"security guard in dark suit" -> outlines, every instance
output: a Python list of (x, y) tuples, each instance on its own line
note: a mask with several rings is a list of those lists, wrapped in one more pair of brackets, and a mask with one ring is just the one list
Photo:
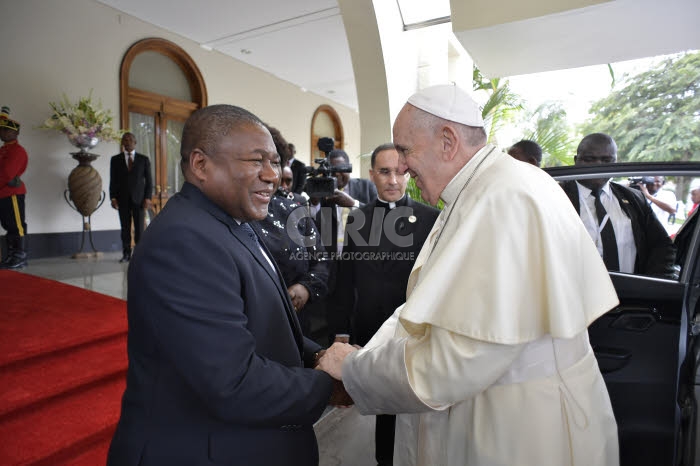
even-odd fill
[(110, 195), (112, 208), (118, 209), (121, 227), (121, 236), (123, 247), (123, 256), (119, 262), (126, 262), (130, 260), (131, 254), (131, 222), (133, 218), (134, 232), (134, 244), (138, 243), (144, 228), (144, 215), (145, 209), (151, 209), (152, 181), (150, 161), (147, 156), (135, 152), (136, 138), (132, 133), (127, 132), (123, 136), (121, 141), (123, 152), (112, 157), (110, 165)]
[[(650, 275), (673, 279), (677, 279), (678, 272), (675, 266), (675, 246), (662, 225), (639, 190), (632, 189), (611, 181), (608, 177), (575, 181), (567, 181), (560, 184), (584, 222), (584, 216), (591, 218), (598, 213), (596, 208), (586, 210), (580, 198), (578, 184), (591, 192), (599, 192), (609, 185), (609, 192), (619, 205), (622, 214), (629, 220), (624, 223), (631, 232), (635, 250), (633, 267), (629, 270), (621, 268), (619, 263), (615, 268), (609, 265), (605, 255), (603, 257), (609, 269), (630, 273)], [(611, 136), (603, 133), (593, 133), (584, 137), (577, 148), (577, 154), (574, 159), (576, 166), (596, 165), (602, 163), (617, 163), (617, 145)], [(613, 223), (613, 212), (605, 212)], [(614, 234), (619, 235), (624, 232), (613, 229)], [(616, 256), (623, 251), (615, 251)]]
[[(350, 213), (345, 231), (346, 240), (339, 266), (335, 290), (330, 304), (329, 323), (331, 333), (335, 333), (335, 341), (348, 342), (365, 345), (384, 322), (406, 299), (407, 281), (414, 263), (439, 214), (438, 210), (410, 199), (405, 193), (408, 175), (398, 173), (398, 154), (392, 143), (378, 146), (372, 154), (370, 176), (377, 189), (378, 199)], [(392, 465), (393, 452), (395, 415), (379, 415), (376, 421), (376, 459), (379, 465)]]
[(301, 161), (296, 158), (296, 149), (293, 143), (289, 143), (288, 147), (291, 157), (287, 164), (291, 168), (293, 176), (293, 183), (290, 191), (300, 195), (303, 191), (305, 186), (307, 175), (307, 166)]

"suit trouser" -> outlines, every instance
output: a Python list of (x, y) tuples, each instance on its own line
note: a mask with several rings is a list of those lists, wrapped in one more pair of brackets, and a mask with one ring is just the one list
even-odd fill
[(136, 245), (139, 241), (144, 228), (144, 210), (141, 204), (136, 204), (132, 202), (119, 202), (119, 215), (121, 227), (121, 238), (123, 246), (123, 251), (127, 252), (131, 251), (131, 222), (133, 219), (134, 231), (134, 242)]
[(380, 466), (391, 465), (393, 464), (393, 455), (395, 431), (395, 421), (396, 417), (393, 415), (376, 415), (375, 432), (375, 459)]

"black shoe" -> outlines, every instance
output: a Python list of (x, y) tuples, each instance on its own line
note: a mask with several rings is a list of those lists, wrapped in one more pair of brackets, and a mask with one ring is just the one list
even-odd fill
[(28, 265), (27, 261), (26, 256), (22, 257), (15, 255), (7, 257), (9, 258), (0, 264), (0, 269), (5, 269), (14, 270), (21, 269)]
[(130, 260), (131, 253), (124, 253), (123, 257), (119, 260), (119, 263), (123, 263), (131, 261)]

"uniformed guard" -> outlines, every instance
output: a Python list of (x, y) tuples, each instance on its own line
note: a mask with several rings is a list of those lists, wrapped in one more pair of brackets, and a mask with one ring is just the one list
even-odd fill
[(26, 186), (20, 177), (25, 172), (28, 162), (28, 156), (26, 151), (17, 141), (20, 128), (20, 124), (9, 117), (10, 111), (8, 107), (4, 106), (0, 110), (0, 139), (4, 143), (0, 148), (0, 225), (6, 232), (7, 253), (0, 264), (0, 269), (18, 269), (27, 266), (26, 237), (25, 202)]

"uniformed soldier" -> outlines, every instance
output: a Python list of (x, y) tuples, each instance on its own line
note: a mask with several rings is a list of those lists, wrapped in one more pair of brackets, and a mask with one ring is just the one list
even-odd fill
[(18, 122), (9, 118), (9, 107), (3, 107), (0, 111), (0, 139), (4, 143), (0, 148), (0, 225), (6, 232), (7, 254), (0, 264), (0, 269), (18, 269), (27, 266), (26, 238), (25, 201), (26, 187), (20, 177), (25, 172), (28, 162), (28, 156), (26, 150), (17, 142), (20, 126)]

